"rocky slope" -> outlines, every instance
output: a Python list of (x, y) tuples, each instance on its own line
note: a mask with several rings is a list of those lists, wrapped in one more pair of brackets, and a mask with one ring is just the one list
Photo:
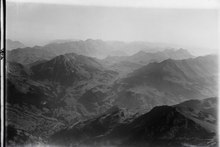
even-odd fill
[(151, 63), (131, 73), (125, 78), (118, 80), (114, 86), (114, 90), (117, 95), (115, 99), (117, 104), (130, 109), (141, 109), (139, 108), (147, 109), (151, 108), (157, 105), (168, 104), (173, 104), (178, 103), (185, 100), (195, 98), (202, 98), (216, 96), (217, 94), (217, 56), (210, 55), (208, 56), (198, 57), (193, 59), (179, 60), (173, 60), (169, 59), (158, 63)]
[(216, 98), (206, 98), (208, 99), (198, 100), (190, 100), (182, 103), (175, 106), (179, 112), (183, 114), (185, 116), (191, 119), (195, 122), (197, 123), (207, 130), (211, 132), (213, 132), (217, 133), (217, 125), (216, 127), (217, 121), (217, 115), (218, 103)]
[[(189, 105), (193, 106), (193, 105), (197, 106), (205, 103), (209, 103), (210, 108), (214, 109), (215, 114), (217, 108), (215, 104), (216, 98), (210, 98), (201, 101), (197, 100), (193, 100), (182, 103), (178, 105), (172, 106), (158, 106), (154, 108), (149, 112), (145, 114), (141, 115), (127, 115), (126, 111), (124, 111), (115, 107), (111, 109), (106, 113), (96, 118), (92, 119), (82, 122), (80, 122), (55, 133), (50, 139), (50, 143), (53, 143), (59, 145), (65, 145), (67, 146), (71, 144), (73, 145), (84, 146), (88, 145), (91, 146), (152, 146), (156, 147), (169, 146), (173, 147), (198, 146), (217, 146), (215, 138), (215, 133), (195, 121), (190, 116), (184, 115), (187, 113), (187, 109), (178, 110), (182, 107), (188, 107)], [(203, 109), (196, 109), (200, 107), (194, 107), (194, 111), (197, 111), (208, 115), (212, 115), (214, 119), (218, 119), (209, 112)], [(216, 122), (212, 124), (216, 127), (217, 123)]]
[[(101, 65), (92, 58), (72, 53), (72, 54), (61, 55), (50, 60), (41, 62), (32, 65), (25, 66), (19, 63), (13, 62), (7, 62), (7, 106), (6, 110), (8, 115), (7, 119), (8, 125), (10, 125), (13, 131), (17, 129), (15, 136), (19, 139), (18, 132), (25, 132), (30, 134), (37, 138), (46, 138), (55, 131), (60, 129), (63, 125), (75, 122), (91, 117), (92, 115), (96, 115), (104, 111), (109, 108), (103, 97), (109, 89), (108, 85), (114, 78), (117, 73), (112, 71), (105, 70)], [(37, 142), (40, 140), (34, 140)]]
[[(81, 55), (78, 55), (74, 53), (69, 53), (71, 54), (66, 54), (58, 56), (49, 61), (38, 64), (31, 67), (32, 73), (33, 71), (33, 77), (37, 79), (44, 80), (49, 80), (61, 83), (63, 85), (73, 84), (76, 80), (81, 81), (87, 79), (91, 79), (94, 74), (98, 75), (102, 72), (104, 74), (104, 69), (101, 64), (92, 58)], [(107, 76), (107, 71), (106, 74)]]
[(34, 81), (29, 77), (31, 73), (29, 69), (18, 63), (8, 62), (7, 65), (7, 78), (6, 80), (7, 84), (6, 93), (7, 99), (5, 107), (7, 115), (6, 117), (7, 123), (6, 122), (7, 127), (6, 129), (8, 138), (6, 143), (11, 146), (18, 145), (24, 146), (24, 144), (31, 143), (44, 142), (45, 138), (47, 138), (52, 134), (60, 129), (64, 126), (64, 123), (53, 116), (52, 113), (53, 108), (59, 106), (56, 104), (62, 105), (62, 103), (58, 98), (57, 100), (55, 95), (49, 87), (41, 83)]

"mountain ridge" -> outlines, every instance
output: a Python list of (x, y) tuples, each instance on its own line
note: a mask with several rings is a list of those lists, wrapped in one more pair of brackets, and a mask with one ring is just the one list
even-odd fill
[(61, 55), (54, 58), (46, 62), (45, 62), (32, 66), (31, 69), (34, 72), (33, 77), (39, 79), (48, 79), (53, 81), (60, 82), (63, 84), (67, 84), (68, 85), (75, 82), (76, 80), (80, 81), (80, 80), (92, 78), (93, 74), (97, 74), (103, 72), (104, 74), (105, 70), (102, 65), (93, 58), (75, 54), (76, 53), (69, 53), (67, 54)]
[[(166, 146), (170, 146), (174, 147), (179, 146), (184, 147), (184, 144), (213, 146), (209, 144), (209, 140), (212, 140), (215, 134), (207, 130), (202, 126), (190, 118), (182, 114), (183, 112), (178, 111), (177, 109), (181, 104), (182, 108), (185, 104), (185, 102), (174, 106), (156, 106), (150, 111), (142, 115), (137, 116), (133, 117), (131, 121), (120, 121), (124, 116), (123, 112), (119, 109), (110, 112), (106, 114), (90, 120), (76, 124), (75, 126), (68, 127), (58, 132), (51, 136), (50, 141), (62, 145), (74, 144), (83, 145), (100, 146), (104, 145), (123, 146), (160, 146), (158, 147)], [(216, 98), (210, 98), (209, 100), (205, 99), (204, 101), (207, 102), (211, 99), (212, 100), (216, 100)], [(193, 100), (187, 101), (187, 104), (193, 102)], [(196, 104), (200, 104), (200, 101), (197, 101)], [(106, 125), (107, 122), (110, 126)], [(88, 131), (87, 133), (83, 131)], [(216, 109), (216, 107), (212, 107)]]
[(23, 48), (26, 46), (24, 44), (19, 41), (15, 41), (10, 39), (6, 39), (6, 50), (11, 50), (19, 48)]
[[(149, 105), (173, 104), (189, 99), (194, 98), (199, 98), (212, 97), (217, 95), (217, 69), (217, 56), (205, 56), (192, 59), (178, 60), (174, 60), (170, 59), (163, 61), (159, 63), (154, 62), (140, 68), (129, 74), (128, 76), (117, 81), (114, 86), (115, 90), (114, 90), (117, 94), (116, 98), (116, 103), (125, 107), (131, 108), (152, 107)], [(169, 99), (166, 98), (169, 97)]]

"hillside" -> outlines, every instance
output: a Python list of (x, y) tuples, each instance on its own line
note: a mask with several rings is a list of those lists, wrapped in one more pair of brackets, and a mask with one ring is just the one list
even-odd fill
[(97, 74), (101, 73), (104, 69), (103, 69), (102, 65), (92, 58), (81, 55), (78, 55), (74, 53), (70, 53), (70, 54), (61, 55), (54, 58), (49, 61), (41, 63), (38, 64), (31, 67), (31, 69), (33, 73), (33, 77), (37, 79), (44, 79), (59, 82), (62, 84), (66, 84), (66, 85), (74, 83), (77, 79), (79, 81), (87, 79), (92, 78), (93, 74)]
[(211, 55), (200, 57), (191, 59), (181, 60), (174, 60), (170, 59), (163, 61), (159, 63), (154, 62), (140, 68), (131, 73), (125, 78), (118, 80), (114, 86), (115, 90), (114, 90), (117, 95), (116, 99), (116, 103), (124, 107), (131, 109), (148, 109), (153, 107), (153, 106), (165, 104), (174, 104), (189, 99), (199, 98), (212, 97), (217, 95), (217, 56)]
[[(67, 146), (71, 144), (74, 145), (79, 145), (101, 146), (105, 145), (114, 146), (155, 146), (160, 147), (164, 146), (168, 147), (181, 147), (193, 145), (202, 146), (208, 146), (206, 147), (216, 146), (215, 134), (211, 131), (206, 129), (186, 115), (184, 115), (187, 111), (186, 109), (179, 111), (179, 107), (186, 107), (191, 104), (192, 105), (200, 105), (200, 101), (196, 101), (192, 100), (173, 106), (158, 106), (154, 108), (149, 112), (142, 115), (126, 115), (126, 112), (122, 110), (115, 107), (106, 113), (96, 118), (81, 122), (68, 127), (54, 134), (50, 139), (50, 143), (58, 145), (63, 145)], [(198, 111), (201, 113), (205, 113), (213, 116), (212, 113), (198, 109), (195, 106), (194, 111)], [(211, 98), (203, 100), (204, 103), (214, 102), (217, 98)], [(216, 106), (212, 105), (211, 108), (216, 110)], [(215, 123), (212, 125), (216, 126), (218, 124)], [(215, 120), (218, 117), (214, 116)]]

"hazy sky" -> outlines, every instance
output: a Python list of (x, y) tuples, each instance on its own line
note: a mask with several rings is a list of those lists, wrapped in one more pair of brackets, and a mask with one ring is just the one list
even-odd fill
[(218, 45), (218, 14), (216, 9), (181, 9), (137, 8), (107, 7), (66, 5), (45, 4), (33, 3), (35, 4), (25, 3), (21, 3), (7, 2), (6, 16), (7, 38), (23, 42), (28, 45), (32, 45), (44, 43), (51, 40), (58, 39), (85, 39), (90, 38), (95, 39), (129, 41), (141, 41), (160, 42), (176, 44), (193, 47), (197, 51), (201, 51), (201, 53), (211, 53), (217, 51)]

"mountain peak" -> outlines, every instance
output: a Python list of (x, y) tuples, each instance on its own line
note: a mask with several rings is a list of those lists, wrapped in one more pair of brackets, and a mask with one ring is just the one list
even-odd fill
[(94, 59), (90, 57), (87, 57), (82, 55), (78, 55), (74, 53), (67, 53), (69, 54), (60, 55), (48, 61), (31, 67), (35, 74), (33, 75), (38, 79), (49, 79), (53, 81), (60, 82), (66, 85), (67, 84), (68, 85), (74, 82), (75, 81), (82, 79), (87, 79), (91, 77), (95, 72), (101, 72), (103, 69), (102, 65)]

